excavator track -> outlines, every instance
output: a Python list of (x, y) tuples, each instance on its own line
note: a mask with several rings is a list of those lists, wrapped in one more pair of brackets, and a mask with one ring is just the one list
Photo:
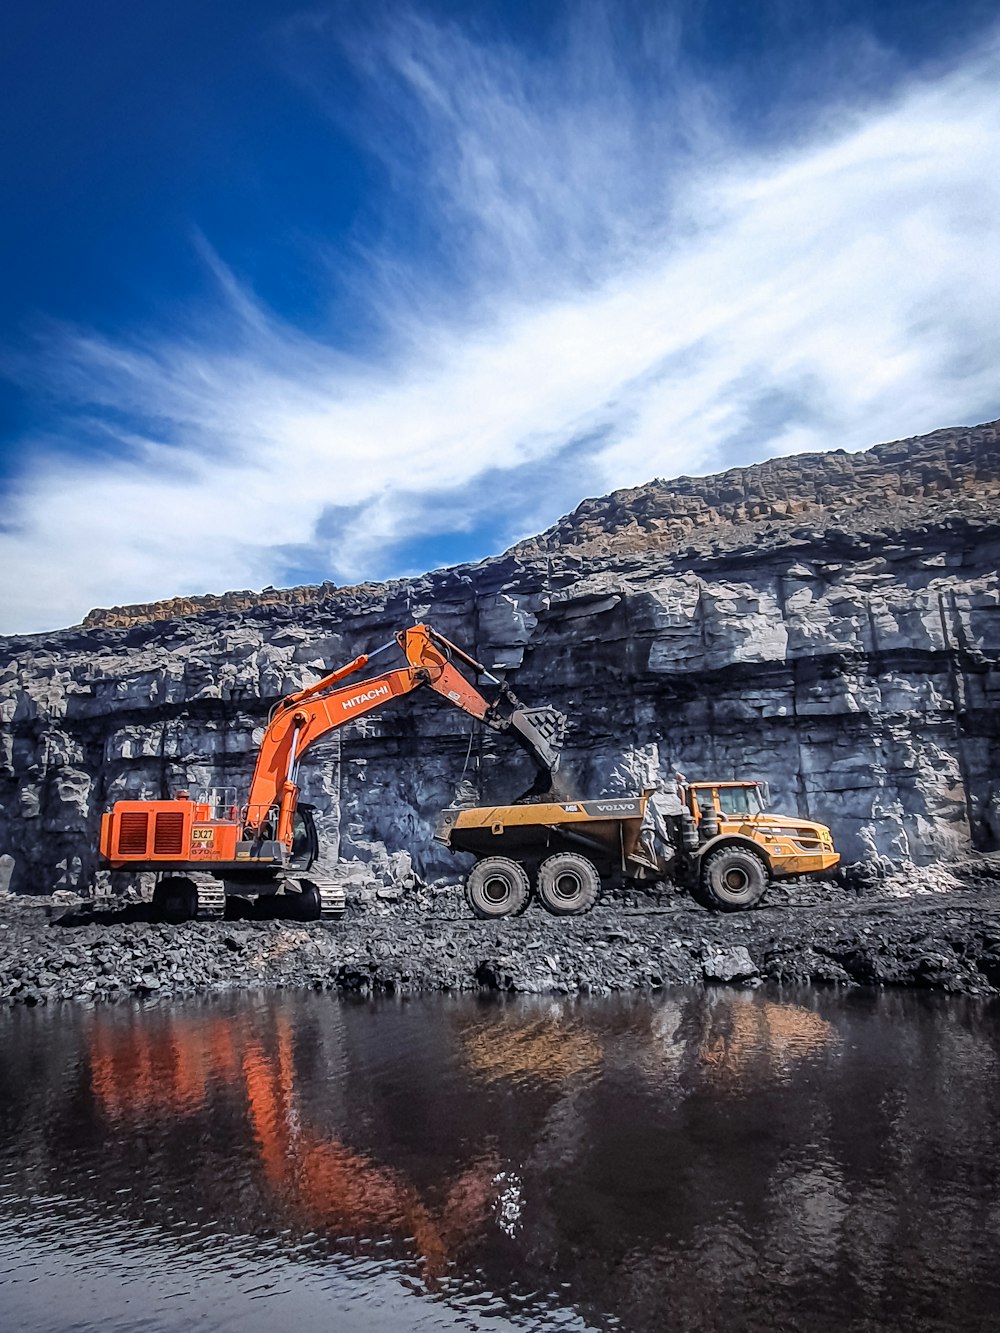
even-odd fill
[(225, 914), (225, 893), (222, 883), (213, 876), (193, 874), (188, 876), (196, 885), (198, 896), (198, 919), (221, 920)]
[(346, 908), (346, 896), (343, 886), (332, 881), (312, 877), (301, 882), (313, 884), (319, 890), (321, 901), (321, 920), (333, 920), (342, 917)]

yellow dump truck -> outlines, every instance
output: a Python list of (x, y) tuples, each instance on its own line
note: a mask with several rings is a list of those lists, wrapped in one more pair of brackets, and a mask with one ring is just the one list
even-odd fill
[(466, 879), (465, 894), (474, 914), (485, 919), (517, 914), (526, 907), (534, 890), (542, 904), (555, 915), (579, 915), (591, 909), (603, 886), (629, 882), (672, 883), (689, 889), (704, 905), (723, 911), (743, 910), (760, 902), (771, 880), (831, 871), (840, 861), (827, 826), (795, 816), (766, 813), (767, 785), (756, 781), (689, 781), (678, 775), (676, 798), (667, 798), (668, 813), (661, 820), (668, 837), (656, 836), (646, 810), (653, 788), (634, 796), (482, 807), (453, 806), (445, 811), (435, 837), (454, 851), (474, 854), (478, 859)]

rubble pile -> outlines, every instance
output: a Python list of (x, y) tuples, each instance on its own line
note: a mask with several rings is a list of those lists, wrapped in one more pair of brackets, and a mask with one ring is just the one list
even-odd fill
[(965, 867), (952, 892), (915, 893), (905, 899), (868, 890), (833, 889), (824, 899), (813, 886), (789, 886), (772, 906), (730, 915), (711, 915), (679, 893), (648, 899), (642, 909), (609, 900), (582, 918), (553, 918), (534, 905), (522, 916), (489, 923), (470, 917), (455, 884), (354, 907), (343, 921), (296, 926), (275, 920), (193, 922), (173, 927), (154, 922), (145, 903), (91, 915), (85, 906), (50, 905), (48, 912), (24, 899), (9, 899), (0, 908), (0, 1004), (47, 1004), (65, 1000), (105, 1002), (268, 987), (309, 987), (358, 993), (480, 990), (531, 994), (596, 995), (677, 984), (816, 984), (906, 986), (983, 996), (1000, 995), (1000, 861), (983, 860)]

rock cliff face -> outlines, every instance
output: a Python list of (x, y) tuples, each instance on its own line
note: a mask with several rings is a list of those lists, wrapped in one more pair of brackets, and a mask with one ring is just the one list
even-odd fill
[[(490, 665), (502, 668), (527, 704), (552, 703), (569, 717), (562, 781), (580, 795), (632, 790), (651, 773), (768, 779), (775, 806), (830, 822), (846, 860), (927, 859), (1000, 843), (1000, 422), (875, 447), (866, 453), (800, 456), (700, 479), (662, 480), (586, 503), (543, 535), (493, 560), (381, 585), (267, 590), (92, 612), (83, 625), (54, 634), (0, 640), (0, 886), (32, 893), (93, 883), (99, 814), (116, 797), (169, 795), (179, 787), (247, 784), (257, 729), (274, 700), (423, 618)], [(350, 725), (307, 752), (303, 793), (321, 812), (328, 853), (385, 866), (394, 853), (408, 852), (425, 876), (460, 867), (432, 841), (434, 821), (464, 775), (485, 799), (510, 799), (531, 777), (519, 752), (427, 694)]]

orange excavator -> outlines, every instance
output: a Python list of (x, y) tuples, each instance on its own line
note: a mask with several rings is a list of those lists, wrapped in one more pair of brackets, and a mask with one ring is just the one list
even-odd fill
[[(424, 686), (495, 731), (509, 734), (529, 754), (538, 772), (527, 797), (549, 792), (559, 757), (554, 745), (558, 716), (548, 709), (526, 710), (509, 686), (463, 650), (424, 623), (402, 630), (387, 644), (336, 669), (311, 686), (286, 696), (274, 708), (259, 748), (246, 804), (239, 804), (235, 787), (210, 788), (196, 795), (184, 790), (165, 800), (119, 800), (101, 819), (100, 860), (113, 871), (155, 872), (154, 907), (167, 921), (178, 922), (194, 917), (207, 885), (222, 883), (222, 893), (246, 897), (285, 892), (291, 917), (310, 921), (343, 907), (343, 893), (334, 885), (303, 877), (318, 857), (319, 845), (312, 807), (299, 802), (298, 769), (305, 750), (327, 733)], [(396, 645), (404, 652), (406, 665), (343, 687), (340, 682), (364, 669), (374, 657)], [(495, 698), (487, 700), (452, 663), (454, 657), (495, 686)]]

